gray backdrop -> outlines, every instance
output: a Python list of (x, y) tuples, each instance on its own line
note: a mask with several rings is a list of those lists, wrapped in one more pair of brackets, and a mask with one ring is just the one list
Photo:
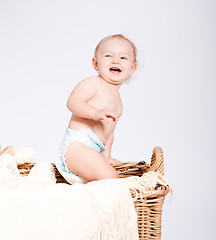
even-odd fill
[(139, 66), (130, 84), (122, 86), (121, 91), (124, 107), (124, 113), (116, 130), (112, 156), (124, 161), (150, 160), (153, 147), (158, 145), (163, 148), (165, 159), (165, 175), (175, 186), (173, 201), (169, 205), (169, 195), (166, 199), (163, 212), (163, 222), (162, 239), (171, 240), (207, 239), (212, 240), (216, 238), (214, 228), (216, 210), (214, 202), (215, 192), (215, 139), (215, 100), (216, 26), (215, 18), (216, 2), (212, 0), (183, 0), (179, 1), (165, 0), (101, 1), (39, 0), (35, 1), (23, 0), (0, 0), (0, 142), (1, 146), (13, 145), (17, 148), (27, 146), (36, 149), (36, 161), (54, 161), (61, 140), (70, 117), (70, 113), (66, 107), (66, 101), (73, 87), (85, 77), (96, 74), (91, 64), (94, 49), (100, 39), (110, 34), (119, 33), (124, 34), (135, 43), (138, 49)]

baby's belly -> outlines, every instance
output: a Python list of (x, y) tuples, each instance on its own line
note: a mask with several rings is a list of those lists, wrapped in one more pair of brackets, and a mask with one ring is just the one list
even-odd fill
[(70, 121), (68, 127), (75, 130), (78, 130), (82, 128), (86, 129), (90, 129), (94, 132), (104, 145), (106, 145), (106, 143), (110, 136), (113, 132), (115, 128), (116, 123), (114, 123), (112, 119), (109, 119), (109, 123), (107, 123), (104, 121), (95, 121), (87, 119), (83, 119), (75, 116), (72, 116)]

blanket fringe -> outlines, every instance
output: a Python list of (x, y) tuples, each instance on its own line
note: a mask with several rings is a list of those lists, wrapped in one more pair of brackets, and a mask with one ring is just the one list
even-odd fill
[(135, 211), (133, 201), (128, 187), (125, 191), (125, 194), (120, 195), (122, 196), (121, 198), (113, 209), (113, 210), (100, 225), (91, 235), (89, 239), (90, 240), (124, 240), (137, 240), (139, 239), (138, 234), (137, 219), (137, 215)]
[(134, 193), (135, 197), (133, 197), (133, 201), (135, 201), (139, 198), (141, 199), (149, 196), (155, 193), (157, 193), (157, 189), (156, 191), (155, 188), (157, 185), (163, 186), (167, 186), (171, 191), (171, 199), (172, 197), (173, 191), (173, 187), (171, 183), (169, 182), (165, 176), (157, 172), (150, 171), (146, 173), (145, 173), (140, 177), (131, 177), (130, 188), (130, 190)]
[[(130, 177), (130, 180), (128, 182), (128, 186), (125, 191), (127, 191), (121, 195), (121, 198), (113, 209), (111, 213), (107, 216), (107, 214), (105, 218), (96, 230), (90, 236), (89, 240), (138, 240), (139, 238), (138, 234), (137, 219), (137, 215), (135, 211), (133, 201), (135, 201), (139, 198), (147, 197), (158, 192), (155, 189), (156, 185), (167, 186), (173, 192), (173, 187), (163, 175), (159, 173), (150, 171), (150, 172), (144, 174), (140, 177)], [(131, 198), (131, 191), (134, 193), (135, 197)]]

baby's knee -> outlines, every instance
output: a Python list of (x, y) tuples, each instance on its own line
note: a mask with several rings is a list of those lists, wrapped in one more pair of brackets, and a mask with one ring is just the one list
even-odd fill
[(119, 175), (116, 171), (112, 173), (112, 178), (119, 178)]
[(104, 174), (103, 178), (106, 179), (110, 179), (119, 178), (119, 175), (115, 169), (114, 169), (111, 171), (107, 172), (107, 174)]

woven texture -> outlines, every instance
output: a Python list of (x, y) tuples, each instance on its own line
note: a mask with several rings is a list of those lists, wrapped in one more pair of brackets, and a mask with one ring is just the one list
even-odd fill
[[(161, 239), (161, 226), (162, 206), (166, 195), (169, 191), (169, 187), (160, 186), (156, 186), (156, 188), (149, 192), (148, 197), (144, 197), (143, 198), (141, 194), (134, 202), (134, 204), (138, 217), (137, 221), (140, 240), (150, 240)], [(113, 166), (119, 174), (120, 177), (123, 178), (133, 176), (142, 176), (143, 173), (150, 171), (158, 172), (164, 175), (164, 165), (163, 152), (160, 147), (154, 147), (150, 165), (145, 162), (138, 162), (140, 163), (132, 162), (123, 163)], [(25, 163), (23, 164), (19, 164), (18, 167), (21, 175), (27, 176), (31, 169), (36, 163)], [(67, 183), (65, 179), (61, 176), (56, 167), (54, 163), (55, 175), (58, 183)], [(131, 191), (131, 194), (134, 199), (135, 193)]]

